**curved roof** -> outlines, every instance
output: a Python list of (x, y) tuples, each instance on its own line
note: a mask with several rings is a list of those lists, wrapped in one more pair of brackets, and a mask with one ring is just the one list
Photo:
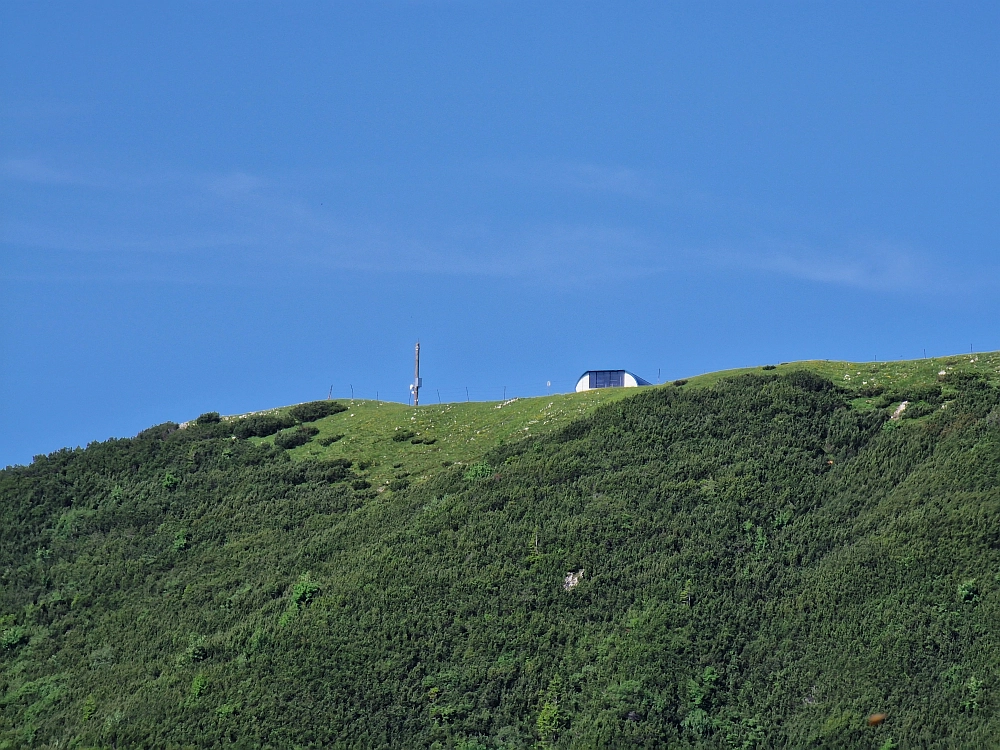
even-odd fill
[(585, 371), (578, 377), (577, 382), (592, 372), (622, 372), (626, 373), (635, 379), (636, 383), (640, 386), (654, 385), (634, 373), (630, 371), (618, 368), (619, 369), (592, 369)]

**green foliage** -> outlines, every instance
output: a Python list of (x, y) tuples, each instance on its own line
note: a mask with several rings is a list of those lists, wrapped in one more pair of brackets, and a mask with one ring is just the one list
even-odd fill
[(704, 710), (700, 708), (692, 708), (685, 716), (681, 723), (681, 727), (695, 737), (700, 739), (708, 734), (712, 728), (712, 721), (708, 713)]
[(193, 678), (184, 703), (185, 707), (191, 708), (197, 705), (200, 699), (207, 689), (208, 683), (208, 677), (203, 673), (198, 673)]
[(482, 461), (471, 465), (465, 472), (463, 476), (466, 481), (477, 482), (491, 477), (494, 473), (494, 469), (487, 461)]
[(213, 424), (221, 422), (221, 415), (217, 412), (207, 412), (199, 415), (195, 421), (199, 425), (204, 425)]
[(983, 686), (983, 681), (972, 675), (965, 684), (965, 697), (960, 706), (962, 711), (967, 713), (975, 711), (980, 708), (980, 699), (982, 698)]
[(28, 633), (26, 628), (18, 626), (5, 628), (0, 633), (0, 650), (12, 650), (28, 641)]
[(183, 653), (182, 658), (182, 663), (195, 663), (205, 661), (209, 656), (209, 651), (204, 637), (193, 633), (189, 638), (188, 646)]
[(165, 472), (161, 483), (163, 488), (167, 490), (174, 490), (181, 482), (180, 478), (174, 475), (171, 471)]
[(294, 448), (306, 444), (320, 431), (316, 428), (305, 424), (294, 429), (279, 433), (275, 438), (274, 443), (278, 448), (289, 449)]
[(329, 446), (336, 442), (340, 440), (344, 437), (344, 433), (335, 433), (335, 434), (326, 436), (322, 438), (320, 438), (317, 442), (324, 447)]
[(237, 437), (243, 439), (254, 437), (264, 437), (272, 435), (283, 429), (293, 426), (295, 422), (294, 418), (287, 415), (271, 414), (260, 414), (240, 418), (233, 427), (233, 434)]
[(314, 595), (319, 592), (321, 588), (319, 584), (311, 580), (309, 571), (300, 576), (298, 580), (294, 585), (291, 592), (291, 602), (295, 607), (300, 608), (305, 606), (312, 602)]
[(391, 437), (394, 442), (405, 442), (409, 441), (417, 435), (413, 430), (404, 430), (396, 430)]
[(912, 401), (900, 417), (904, 419), (916, 419), (928, 416), (934, 413), (939, 408), (929, 403), (921, 402), (912, 403)]
[(541, 695), (540, 708), (535, 724), (535, 731), (538, 739), (537, 747), (546, 749), (554, 747), (560, 730), (563, 725), (563, 717), (560, 712), (560, 704), (562, 689), (562, 681), (560, 675), (555, 675)]
[(966, 602), (974, 602), (978, 601), (979, 597), (978, 595), (979, 591), (976, 583), (976, 579), (970, 579), (960, 583), (957, 589), (957, 593), (959, 601)]
[(86, 699), (84, 700), (81, 712), (81, 722), (84, 723), (89, 722), (96, 712), (97, 706), (96, 700), (93, 695), (88, 695)]
[[(727, 378), (693, 377), (687, 387), (633, 389), (633, 394), (581, 394), (508, 404), (428, 407), (364, 404), (316, 424), (320, 435), (345, 434), (335, 443), (284, 451), (265, 440), (231, 440), (233, 422), (156, 426), (138, 436), (50, 454), (0, 474), (0, 638), (16, 629), (15, 645), (0, 649), (0, 742), (10, 747), (139, 746), (573, 748), (960, 747), (991, 747), (1000, 731), (995, 692), (1000, 632), (1000, 396), (985, 377), (936, 376), (945, 363), (928, 363), (925, 381), (941, 387), (941, 409), (882, 431), (888, 414), (857, 393), (863, 379), (886, 378), (885, 390), (913, 396), (920, 365), (860, 366), (820, 363)], [(390, 440), (405, 429), (437, 437), (435, 446)], [(586, 569), (586, 582), (569, 593), (562, 587), (567, 572)], [(891, 716), (880, 729), (864, 725), (873, 710)]]
[(300, 404), (289, 409), (288, 413), (291, 418), (299, 422), (312, 422), (336, 414), (347, 411), (347, 407), (336, 401), (324, 400), (326, 401), (317, 401)]

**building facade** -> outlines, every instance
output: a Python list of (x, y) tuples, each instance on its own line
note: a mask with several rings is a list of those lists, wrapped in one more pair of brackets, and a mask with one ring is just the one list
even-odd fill
[(575, 390), (579, 392), (594, 389), (603, 388), (648, 386), (652, 384), (627, 370), (593, 370), (584, 372), (578, 380)]

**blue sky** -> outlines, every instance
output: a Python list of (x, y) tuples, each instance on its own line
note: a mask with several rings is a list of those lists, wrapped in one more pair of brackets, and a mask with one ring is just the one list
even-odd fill
[(652, 381), (718, 369), (808, 358), (870, 360), (998, 349), (998, 158), (1000, 10), (993, 4), (846, 3), (323, 2), (19, 3), (0, 6), (0, 465), (209, 411), (243, 412), (335, 394), (406, 401), (414, 340), (422, 340), (426, 400), (487, 399), (568, 390), (585, 368), (627, 368)]

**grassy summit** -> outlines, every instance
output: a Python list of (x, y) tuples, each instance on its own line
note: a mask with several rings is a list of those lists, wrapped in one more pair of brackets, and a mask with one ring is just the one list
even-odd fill
[(692, 378), (683, 385), (577, 394), (512, 402), (419, 407), (356, 402), (338, 413), (307, 405), (244, 418), (157, 427), (138, 436), (60, 452), (0, 473), (3, 521), (0, 553), (0, 747), (551, 747), (830, 748), (990, 747), (1000, 733), (996, 708), (1000, 654), (1000, 356), (867, 364), (815, 362)]
[[(356, 469), (376, 487), (383, 487), (400, 478), (419, 482), (427, 479), (448, 464), (462, 465), (477, 461), (488, 451), (500, 444), (552, 433), (599, 406), (628, 396), (630, 391), (624, 389), (603, 390), (497, 402), (462, 402), (414, 407), (396, 403), (365, 400), (344, 401), (347, 410), (313, 423), (320, 431), (309, 443), (288, 451), (293, 460), (316, 460), (347, 459), (355, 463)], [(273, 445), (274, 435), (254, 441)], [(291, 406), (272, 413), (287, 413)], [(334, 442), (324, 445), (330, 438), (337, 438)]]

